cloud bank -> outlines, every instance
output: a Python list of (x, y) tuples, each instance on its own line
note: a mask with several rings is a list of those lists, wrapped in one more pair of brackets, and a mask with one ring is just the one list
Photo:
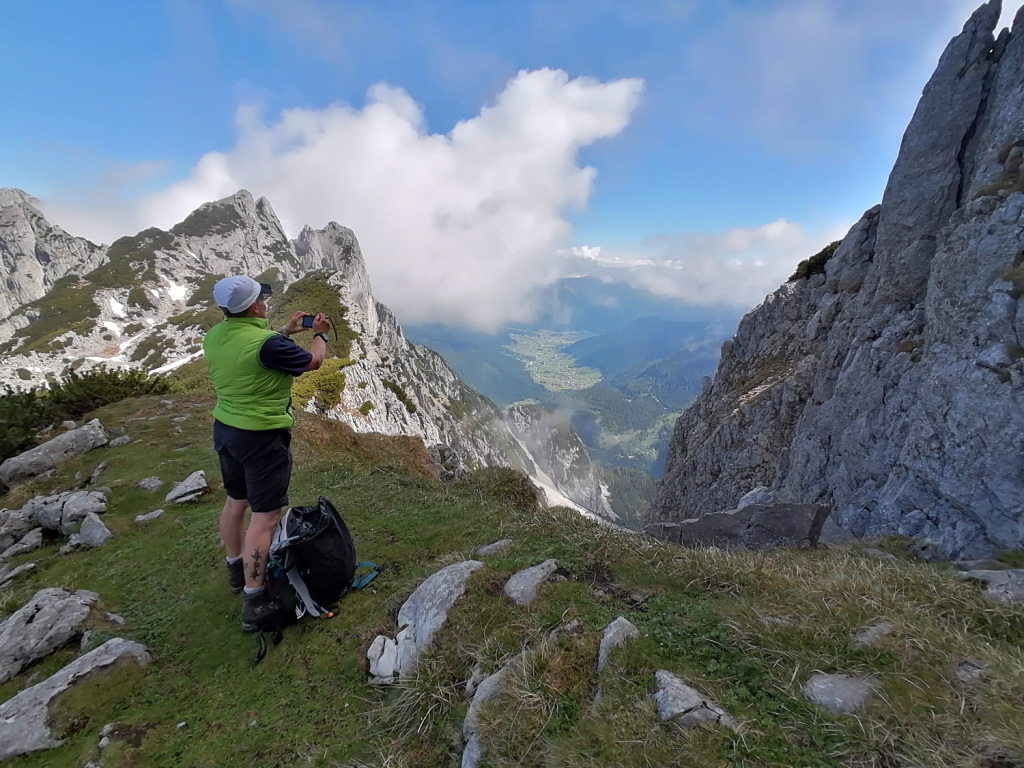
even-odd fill
[[(386, 84), (373, 86), (362, 109), (339, 103), (320, 109), (291, 109), (268, 121), (253, 107), (240, 108), (237, 118), (238, 139), (233, 149), (203, 155), (186, 180), (140, 199), (135, 212), (136, 228), (153, 225), (168, 228), (204, 202), (224, 197), (242, 188), (268, 198), (291, 237), (307, 224), (318, 227), (333, 219), (353, 229), (360, 241), (378, 298), (395, 308), (404, 322), (445, 322), (484, 330), (529, 317), (534, 289), (555, 279), (562, 270), (555, 251), (567, 243), (572, 230), (565, 216), (586, 206), (597, 170), (578, 164), (579, 149), (623, 131), (641, 94), (642, 81), (628, 78), (605, 83), (586, 78), (570, 79), (564, 71), (545, 69), (521, 72), (509, 82), (493, 104), (443, 135), (426, 133), (421, 107), (403, 90)], [(103, 220), (96, 220), (86, 235), (94, 237)], [(126, 223), (120, 215), (110, 222), (122, 228)]]
[(587, 275), (614, 282), (625, 282), (637, 288), (694, 305), (730, 305), (745, 309), (756, 305), (789, 278), (798, 262), (812, 255), (833, 240), (841, 238), (845, 233), (845, 227), (812, 233), (795, 223), (781, 219), (757, 228), (731, 230), (715, 234), (692, 234), (650, 238), (637, 253), (613, 252), (597, 247), (576, 247), (567, 252), (577, 275)]

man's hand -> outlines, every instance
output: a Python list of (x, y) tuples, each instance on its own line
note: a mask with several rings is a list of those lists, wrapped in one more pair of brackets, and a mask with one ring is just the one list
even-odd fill
[(318, 313), (313, 320), (313, 329), (314, 333), (328, 333), (331, 328), (330, 321), (324, 313)]
[(292, 335), (307, 330), (307, 329), (302, 326), (302, 319), (309, 314), (298, 310), (290, 319), (285, 329), (288, 335)]

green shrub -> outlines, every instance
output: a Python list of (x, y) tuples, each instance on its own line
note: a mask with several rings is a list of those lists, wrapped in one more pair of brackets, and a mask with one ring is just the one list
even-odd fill
[(366, 416), (374, 407), (373, 403), (370, 401), (366, 401), (360, 406), (359, 411), (362, 415)]
[(391, 380), (386, 379), (381, 381), (385, 387), (392, 391), (396, 396), (404, 405), (410, 414), (415, 413), (417, 409), (416, 405), (409, 397), (403, 388), (397, 383)]
[(172, 391), (172, 383), (162, 377), (151, 377), (141, 370), (109, 370), (101, 367), (84, 374), (71, 371), (64, 378), (52, 382), (49, 390), (40, 388), (25, 392), (16, 392), (7, 387), (0, 397), (0, 461), (30, 447), (39, 429), (48, 424), (67, 419), (76, 419), (99, 407), (131, 397), (154, 394), (164, 394)]
[(136, 286), (130, 289), (127, 299), (129, 305), (137, 306), (144, 309), (156, 309), (147, 291), (140, 286)]
[(812, 257), (801, 262), (794, 273), (787, 282), (794, 282), (797, 280), (807, 278), (816, 274), (825, 274), (825, 263), (833, 256), (841, 241), (836, 240), (832, 242)]
[(203, 358), (199, 358), (176, 368), (168, 374), (168, 378), (172, 383), (176, 392), (213, 394), (215, 390), (206, 360)]
[(306, 372), (296, 379), (293, 387), (292, 394), (295, 404), (303, 408), (311, 402), (315, 410), (320, 413), (325, 413), (340, 404), (345, 384), (345, 376), (342, 369), (353, 362), (346, 358), (331, 358), (324, 361), (318, 370)]

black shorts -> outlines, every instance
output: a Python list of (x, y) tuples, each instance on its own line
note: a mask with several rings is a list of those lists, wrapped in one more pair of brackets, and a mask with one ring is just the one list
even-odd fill
[(229, 426), (215, 420), (213, 433), (215, 449), (219, 456), (224, 487), (229, 498), (248, 501), (253, 513), (271, 512), (288, 506), (288, 490), (292, 468), (292, 457), (290, 449), (291, 433), (286, 429), (258, 431), (244, 430)]

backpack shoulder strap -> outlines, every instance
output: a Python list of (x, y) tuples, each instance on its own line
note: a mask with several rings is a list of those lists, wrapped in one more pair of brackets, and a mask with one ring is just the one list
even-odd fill
[(371, 572), (360, 576), (354, 579), (352, 584), (349, 589), (352, 590), (359, 590), (364, 588), (376, 578), (381, 572), (379, 566), (375, 563), (368, 561), (357, 564), (356, 568), (357, 572), (361, 568), (372, 568)]

